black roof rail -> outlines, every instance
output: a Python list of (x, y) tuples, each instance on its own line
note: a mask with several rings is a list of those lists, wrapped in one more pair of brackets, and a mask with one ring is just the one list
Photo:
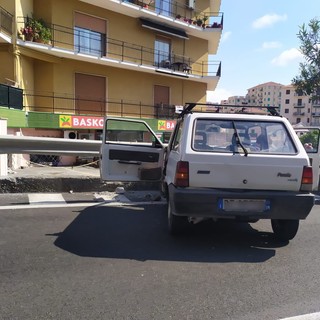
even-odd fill
[(250, 108), (261, 109), (265, 109), (270, 113), (268, 114), (274, 116), (278, 116), (282, 117), (278, 111), (279, 107), (271, 106), (264, 106), (244, 105), (224, 105), (209, 103), (192, 103), (190, 102), (186, 103), (183, 110), (178, 116), (178, 118), (182, 118), (186, 114), (194, 112), (192, 110), (197, 106), (207, 106), (214, 107), (217, 109), (211, 112), (215, 112), (218, 113), (224, 110), (222, 109), (225, 108), (232, 108), (239, 109), (234, 112), (237, 113), (244, 113), (251, 114), (246, 109)]

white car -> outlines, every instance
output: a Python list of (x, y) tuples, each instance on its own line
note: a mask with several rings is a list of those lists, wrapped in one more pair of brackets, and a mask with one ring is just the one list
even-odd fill
[(308, 156), (295, 131), (286, 119), (278, 115), (274, 108), (270, 108), (272, 115), (259, 115), (238, 112), (234, 113), (208, 112), (204, 113), (195, 111), (196, 104), (188, 104), (179, 116), (168, 145), (165, 147), (146, 123), (142, 121), (113, 118), (106, 118), (101, 151), (101, 178), (105, 181), (160, 181), (168, 203), (168, 222), (169, 230), (173, 235), (183, 231), (186, 224), (209, 218), (216, 220), (225, 219), (253, 222), (262, 219), (270, 219), (275, 236), (285, 241), (292, 240), (298, 231), (299, 220), (307, 218), (314, 204), (312, 168)]

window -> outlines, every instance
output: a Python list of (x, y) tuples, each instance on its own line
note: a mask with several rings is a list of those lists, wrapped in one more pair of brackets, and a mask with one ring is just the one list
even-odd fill
[(105, 36), (100, 33), (90, 30), (83, 29), (79, 27), (75, 27), (74, 35), (75, 39), (74, 44), (75, 42), (75, 48), (77, 52), (82, 53), (99, 56), (103, 56), (105, 55), (104, 44), (104, 37)]
[(289, 113), (289, 109), (285, 109), (285, 113)]
[(302, 106), (302, 99), (299, 98), (297, 104), (299, 105), (297, 106)]
[(171, 43), (170, 39), (162, 37), (157, 37), (155, 41), (155, 54), (154, 58), (155, 62), (155, 65), (159, 67), (165, 67), (170, 68), (171, 64)]
[(178, 122), (175, 128), (173, 133), (173, 137), (172, 142), (170, 148), (172, 150), (178, 150), (179, 144), (180, 146), (180, 141), (182, 136), (183, 122), (180, 122), (179, 124)]
[(286, 94), (290, 94), (290, 90), (286, 90)]
[(77, 114), (89, 114), (103, 116), (106, 114), (106, 93), (107, 79), (104, 77), (84, 74), (76, 73), (75, 76), (75, 110)]
[(124, 122), (114, 119), (107, 119), (107, 124), (105, 125), (109, 128), (106, 131), (104, 139), (104, 143), (112, 143), (133, 144), (138, 145), (144, 147), (149, 147), (153, 146), (158, 139), (152, 134), (147, 126), (143, 123), (132, 121)]
[(86, 54), (98, 56), (106, 56), (106, 20), (101, 19), (77, 12), (75, 14), (74, 41), (75, 51)]
[(289, 104), (290, 102), (289, 98), (288, 100), (287, 98), (285, 101), (285, 104)]
[(233, 153), (242, 153), (247, 154), (251, 153), (296, 154), (296, 149), (286, 128), (281, 122), (249, 121), (239, 121), (211, 119), (197, 119), (193, 135), (192, 148), (196, 151), (202, 152)]
[(175, 107), (169, 104), (170, 102), (170, 87), (157, 85), (154, 85), (154, 106), (155, 110), (154, 114), (156, 118), (173, 118), (175, 114)]
[(156, 0), (155, 3), (156, 12), (160, 14), (170, 16), (171, 14), (171, 9), (172, 5), (171, 4), (171, 0), (164, 0), (166, 1), (160, 0)]

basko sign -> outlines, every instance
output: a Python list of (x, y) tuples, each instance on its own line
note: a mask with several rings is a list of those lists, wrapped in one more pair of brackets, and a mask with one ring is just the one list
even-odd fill
[(60, 115), (59, 116), (59, 127), (62, 128), (88, 128), (99, 129), (103, 129), (104, 119), (103, 117), (98, 117), (80, 116)]
[(172, 131), (174, 129), (176, 122), (176, 121), (169, 120), (171, 121), (165, 120), (158, 120), (158, 128), (156, 129), (163, 131)]
[[(84, 128), (99, 129), (103, 129), (104, 122), (104, 118), (102, 117), (79, 116), (63, 115), (59, 115), (59, 127), (62, 128)], [(176, 123), (176, 121), (158, 120), (157, 122), (157, 126), (156, 130), (161, 131), (172, 131)]]

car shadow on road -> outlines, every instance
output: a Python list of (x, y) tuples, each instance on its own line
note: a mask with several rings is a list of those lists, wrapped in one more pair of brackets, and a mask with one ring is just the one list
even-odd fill
[(165, 208), (159, 205), (155, 208), (151, 206), (120, 207), (110, 207), (91, 207), (84, 209), (63, 231), (52, 235), (58, 236), (54, 243), (57, 247), (80, 256), (123, 259), (132, 259), (141, 261), (152, 260), (175, 261), (210, 262), (264, 262), (275, 255), (275, 248), (280, 245), (274, 239), (272, 233), (256, 231), (249, 223), (222, 222), (216, 223), (207, 221), (191, 227), (185, 234), (174, 237), (168, 234), (166, 212)]

